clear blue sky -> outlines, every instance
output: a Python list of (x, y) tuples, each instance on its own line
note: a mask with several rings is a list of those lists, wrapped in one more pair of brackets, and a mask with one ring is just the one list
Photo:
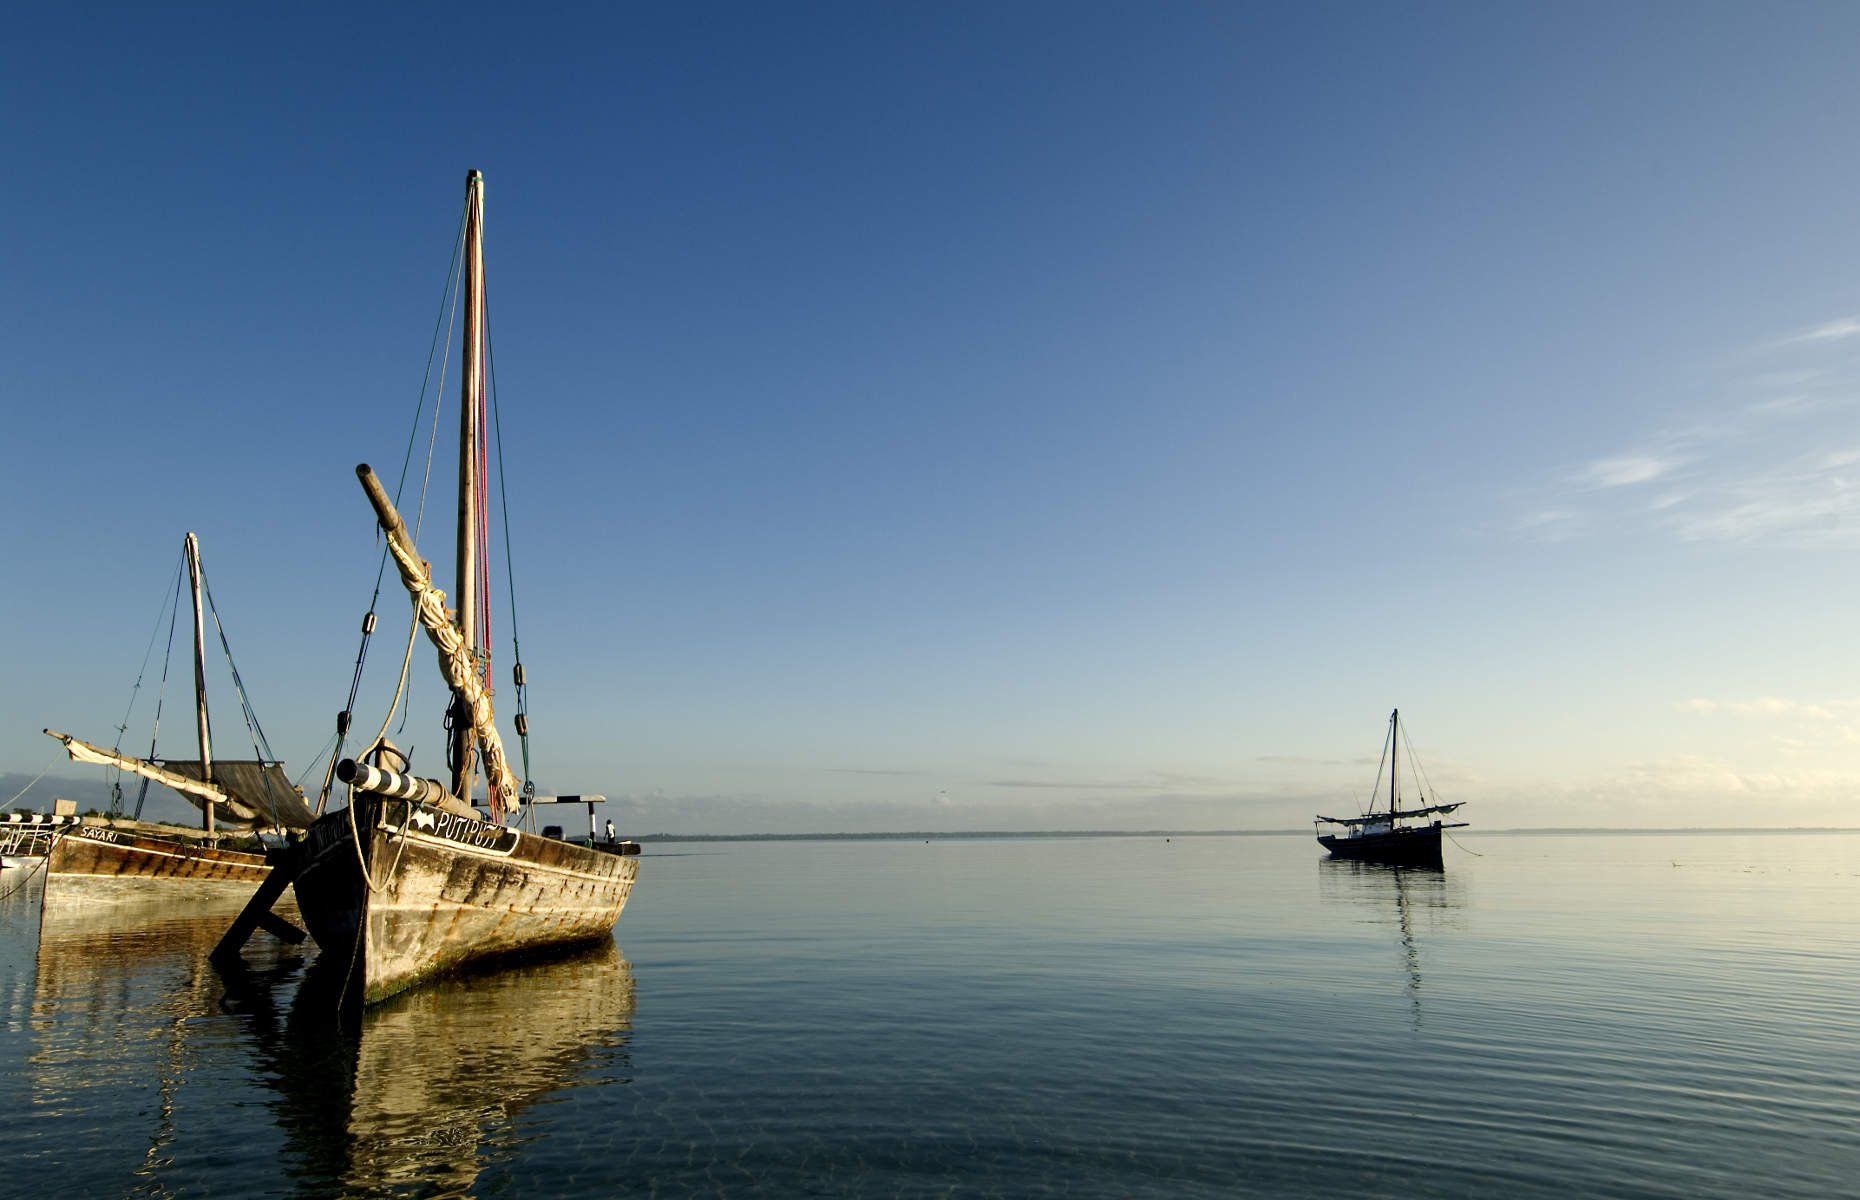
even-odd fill
[[(540, 787), (609, 793), (632, 831), (1087, 827), (1287, 827), (1362, 798), (1391, 707), (1402, 706), (1438, 790), (1490, 825), (1860, 824), (1860, 658), (1852, 613), (1860, 532), (1859, 8), (1848, 5), (1548, 5), (733, 5), (346, 9), (165, 8), (15, 13), (0, 52), (7, 185), (0, 192), (0, 384), (7, 439), (0, 770), (30, 778), (56, 752), (42, 725), (112, 741), (185, 531), (196, 530), (241, 669), (277, 751), (305, 765), (341, 706), (377, 558), (355, 462), (400, 463), (469, 167), (487, 175), (487, 259)], [(356, 724), (374, 728), (390, 695), (406, 607), (389, 592)], [(439, 683), (424, 646), (415, 661), (415, 764), (437, 770)], [(214, 696), (221, 747), (244, 740), (222, 672)], [(187, 720), (170, 708), (162, 748), (188, 754)], [(422, 546), (450, 577), (445, 535)], [(146, 739), (152, 677), (131, 726)]]

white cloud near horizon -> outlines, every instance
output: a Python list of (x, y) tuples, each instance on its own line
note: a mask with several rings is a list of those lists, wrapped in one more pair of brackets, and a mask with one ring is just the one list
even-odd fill
[(1756, 714), (1804, 716), (1819, 720), (1834, 720), (1836, 715), (1823, 705), (1802, 702), (1776, 697), (1763, 697), (1742, 701), (1721, 701), (1704, 697), (1695, 697), (1678, 703), (1676, 707), (1683, 711), (1701, 713), (1726, 713), (1742, 715)]

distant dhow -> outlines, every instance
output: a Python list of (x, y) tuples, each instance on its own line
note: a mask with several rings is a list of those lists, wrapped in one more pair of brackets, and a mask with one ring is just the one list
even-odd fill
[[(1326, 824), (1343, 827), (1343, 833), (1319, 833), (1317, 839), (1332, 857), (1389, 864), (1440, 867), (1442, 863), (1441, 841), (1443, 829), (1466, 827), (1466, 822), (1443, 823), (1437, 816), (1452, 814), (1464, 803), (1427, 804), (1417, 784), (1416, 792), (1422, 803), (1413, 809), (1401, 809), (1398, 785), (1398, 752), (1401, 733), (1398, 709), (1390, 716), (1390, 732), (1368, 809), (1361, 816), (1342, 818), (1316, 816), (1319, 828)], [(1387, 809), (1378, 811), (1381, 772), (1385, 767), (1388, 773)], [(1430, 823), (1424, 820), (1429, 816), (1437, 817)]]
[[(61, 742), (72, 760), (124, 770), (177, 791), (202, 811), (202, 837), (192, 840), (87, 821), (61, 827), (52, 838), (46, 860), (46, 903), (169, 897), (179, 899), (242, 898), (273, 869), (263, 846), (250, 836), (259, 830), (304, 830), (315, 820), (300, 790), (284, 775), (281, 762), (262, 760), (216, 760), (212, 752), (205, 681), (205, 616), (202, 603), (203, 579), (197, 536), (189, 532), (184, 541), (186, 572), (193, 596), (195, 705), (199, 757), (191, 760), (157, 759), (152, 739), (149, 758), (136, 758), (48, 728), (43, 732)], [(222, 845), (228, 830), (244, 843), (243, 849)], [(249, 714), (249, 706), (235, 670), (234, 683)], [(280, 931), (291, 928), (280, 922), (266, 923)]]

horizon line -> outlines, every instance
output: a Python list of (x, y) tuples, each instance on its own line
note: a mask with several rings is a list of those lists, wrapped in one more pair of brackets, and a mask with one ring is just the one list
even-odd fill
[[(1154, 837), (1312, 836), (1309, 830), (1276, 828), (1205, 830), (1160, 829), (1013, 830), (829, 832), (783, 833), (659, 833), (631, 835), (632, 840), (643, 842), (861, 840), (1035, 838)], [(1709, 834), (1860, 833), (1860, 827), (1818, 826), (1703, 826), (1651, 827), (1546, 826), (1463, 831), (1459, 836), (1517, 836)]]

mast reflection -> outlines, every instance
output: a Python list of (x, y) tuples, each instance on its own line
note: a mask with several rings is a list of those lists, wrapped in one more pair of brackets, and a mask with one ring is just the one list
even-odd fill
[(1424, 980), (1420, 933), (1454, 921), (1456, 912), (1464, 906), (1464, 884), (1438, 867), (1390, 865), (1340, 859), (1319, 860), (1320, 897), (1326, 902), (1350, 905), (1363, 923), (1393, 931), (1400, 948), (1406, 991), (1416, 1029), (1422, 1024)]

